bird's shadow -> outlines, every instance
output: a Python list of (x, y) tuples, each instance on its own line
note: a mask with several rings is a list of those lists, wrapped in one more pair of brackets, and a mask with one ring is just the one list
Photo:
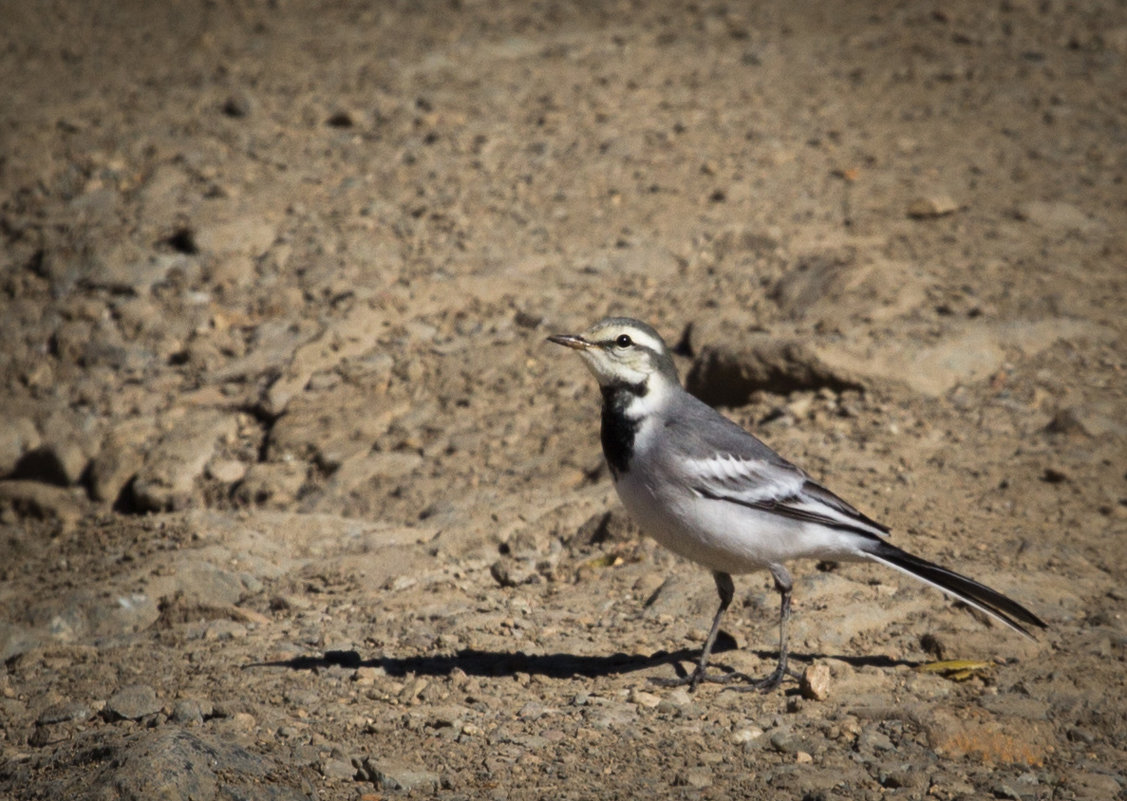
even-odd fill
[[(619, 653), (592, 656), (563, 653), (529, 654), (522, 651), (495, 651), (466, 648), (449, 655), (382, 656), (365, 659), (355, 650), (327, 651), (319, 655), (298, 656), (291, 659), (247, 664), (244, 668), (273, 667), (317, 671), (334, 667), (354, 669), (364, 667), (378, 667), (391, 676), (419, 675), (448, 676), (457, 668), (468, 675), (483, 677), (511, 677), (521, 673), (559, 679), (580, 677), (589, 678), (626, 674), (672, 664), (679, 675), (685, 675), (684, 663), (693, 664), (699, 659), (700, 649), (681, 649), (673, 652), (659, 651), (648, 655)], [(887, 668), (902, 666), (914, 667), (921, 663), (878, 655), (850, 656), (792, 653), (791, 658), (803, 662), (831, 658), (858, 667), (867, 666)], [(718, 641), (714, 654), (735, 649), (734, 642)], [(766, 661), (774, 660), (777, 654), (767, 651), (756, 651), (757, 656)], [(712, 660), (714, 665), (723, 669), (722, 663)]]

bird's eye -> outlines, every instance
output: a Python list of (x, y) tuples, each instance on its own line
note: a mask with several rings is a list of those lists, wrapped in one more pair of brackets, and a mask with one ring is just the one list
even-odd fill
[(621, 334), (616, 338), (615, 343), (619, 348), (628, 348), (633, 344), (630, 336), (625, 334)]

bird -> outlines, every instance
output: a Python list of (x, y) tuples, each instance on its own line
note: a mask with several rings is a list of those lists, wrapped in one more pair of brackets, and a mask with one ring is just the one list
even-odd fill
[[(743, 689), (770, 690), (795, 673), (788, 670), (787, 624), (790, 617), (793, 580), (784, 563), (804, 558), (832, 561), (867, 560), (885, 565), (933, 586), (1032, 639), (1031, 628), (1044, 629), (1048, 625), (1026, 607), (977, 581), (912, 554), (888, 542), (890, 528), (865, 515), (747, 431), (684, 389), (665, 340), (649, 324), (627, 317), (607, 317), (580, 334), (554, 334), (547, 341), (575, 350), (597, 381), (602, 394), (601, 445), (619, 499), (640, 528), (665, 548), (711, 571), (720, 600), (695, 670), (677, 678), (655, 680), (666, 686), (687, 685), (692, 692), (703, 682), (726, 684), (743, 681)], [(780, 599), (778, 659), (774, 671), (759, 680), (741, 673), (707, 671), (722, 619), (734, 596), (733, 576), (764, 570), (769, 571)]]

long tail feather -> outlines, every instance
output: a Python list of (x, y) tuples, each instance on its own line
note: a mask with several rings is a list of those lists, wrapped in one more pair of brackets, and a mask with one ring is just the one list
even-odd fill
[(1025, 607), (1004, 595), (974, 580), (936, 564), (912, 555), (886, 542), (874, 542), (866, 550), (866, 555), (870, 558), (914, 577), (948, 594), (996, 619), (1024, 635), (1033, 638), (1027, 626), (1046, 628), (1047, 624)]

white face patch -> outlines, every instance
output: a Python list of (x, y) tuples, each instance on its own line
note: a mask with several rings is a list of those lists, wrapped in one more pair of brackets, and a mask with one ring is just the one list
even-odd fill
[(599, 323), (584, 333), (583, 338), (591, 345), (579, 352), (592, 373), (603, 387), (618, 383), (636, 385), (647, 384), (652, 394), (658, 384), (668, 383), (662, 376), (657, 360), (659, 356), (668, 360), (666, 348), (661, 338), (646, 329), (616, 321)]
[(633, 364), (614, 358), (611, 354), (599, 347), (595, 347), (581, 352), (582, 357), (592, 373), (601, 385), (605, 385), (617, 382), (632, 384), (644, 383), (650, 374), (642, 365)]
[(666, 407), (670, 400), (670, 396), (673, 388), (657, 373), (652, 373), (646, 378), (646, 394), (633, 396), (624, 410), (626, 417), (634, 420), (643, 419)]

